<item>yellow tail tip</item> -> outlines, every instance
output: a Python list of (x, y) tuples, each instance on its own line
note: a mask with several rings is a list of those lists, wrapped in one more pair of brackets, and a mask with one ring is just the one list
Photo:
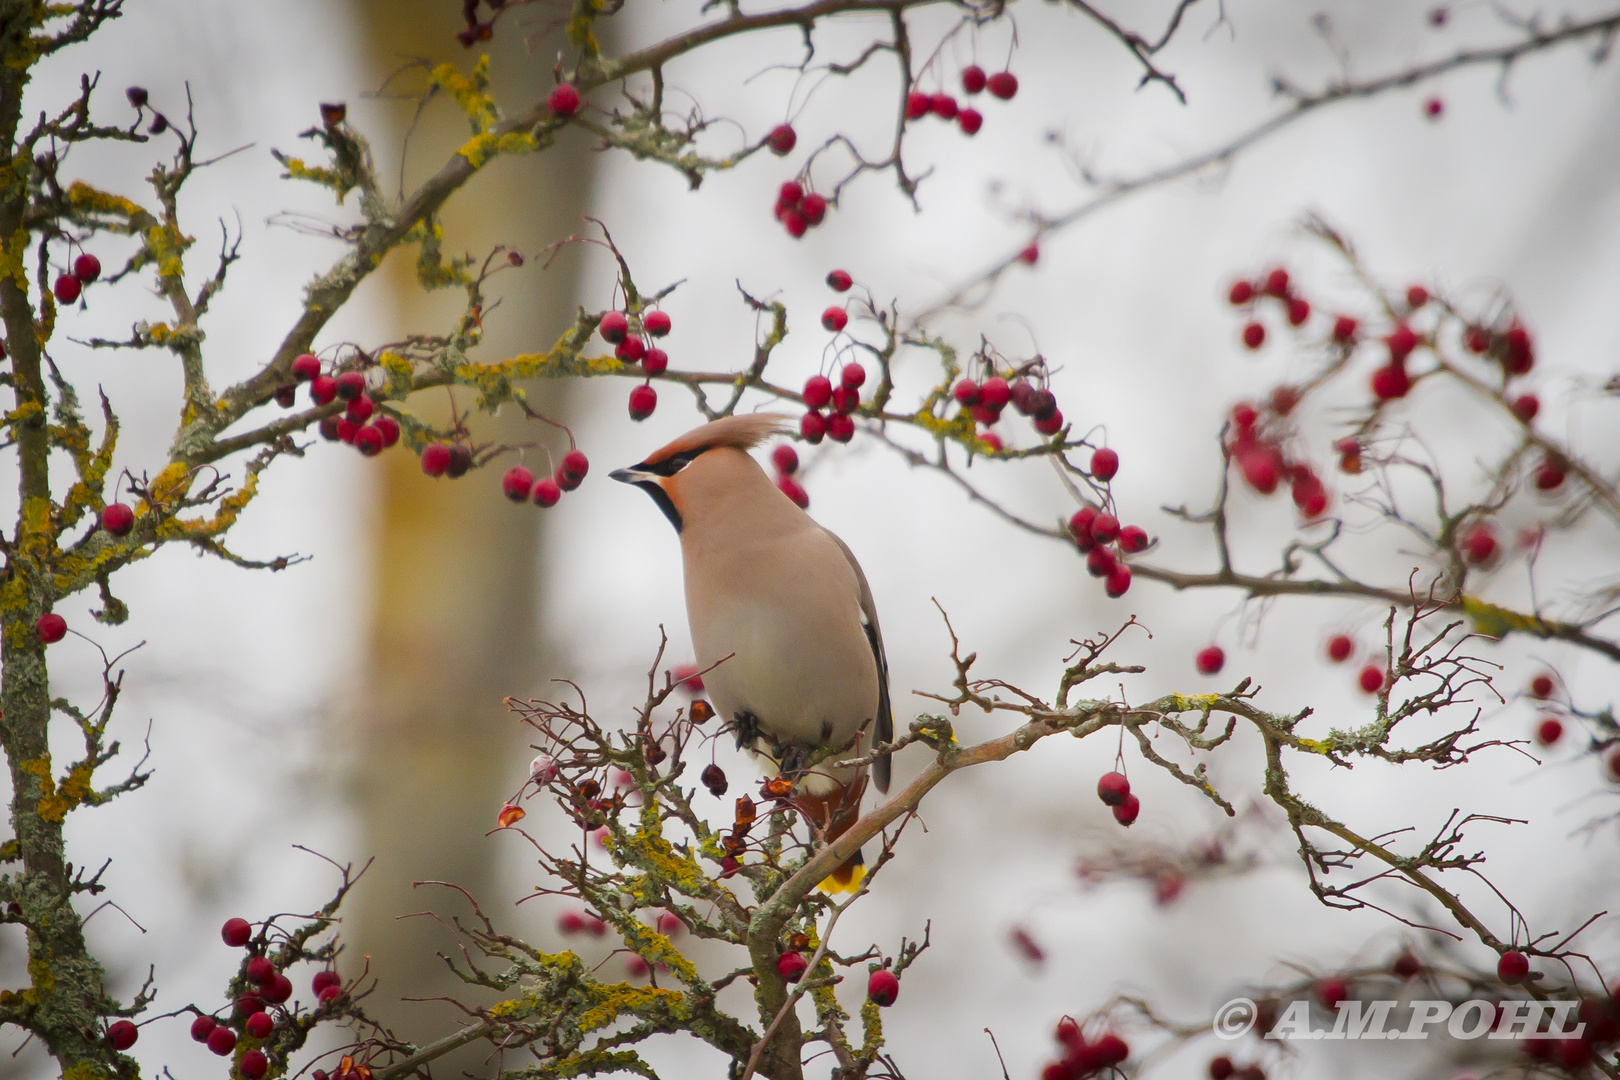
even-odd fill
[(859, 889), (866, 873), (864, 863), (859, 861), (853, 861), (840, 867), (820, 882), (818, 888), (827, 894), (854, 893)]

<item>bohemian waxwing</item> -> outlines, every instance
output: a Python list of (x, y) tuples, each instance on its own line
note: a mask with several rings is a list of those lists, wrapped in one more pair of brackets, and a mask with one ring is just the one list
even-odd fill
[[(742, 746), (767, 759), (796, 783), (794, 802), (830, 843), (857, 819), (868, 770), (834, 765), (894, 736), (887, 666), (872, 594), (852, 551), (837, 537), (819, 525), (775, 486), (747, 451), (786, 428), (789, 417), (760, 414), (726, 417), (688, 432), (631, 467), (613, 472), (611, 477), (646, 490), (676, 529), (681, 543), (689, 624), (698, 666), (712, 669), (703, 678), (713, 705)], [(863, 874), (860, 852), (822, 884), (827, 890), (854, 889)], [(878, 791), (888, 791), (891, 763), (886, 756), (875, 763)], [(807, 756), (825, 747), (838, 751), (806, 768)]]

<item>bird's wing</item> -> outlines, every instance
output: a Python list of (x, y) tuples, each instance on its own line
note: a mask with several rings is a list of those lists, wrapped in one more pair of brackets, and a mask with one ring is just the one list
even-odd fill
[[(879, 623), (872, 594), (866, 578), (852, 550), (840, 538), (828, 531), (829, 535), (839, 547), (854, 572), (859, 585), (862, 621), (877, 667), (879, 693), (878, 709), (875, 719), (874, 744), (893, 741), (894, 727), (889, 682), (889, 672)], [(892, 771), (891, 758), (885, 754), (874, 763), (873, 776), (878, 791), (885, 794), (888, 790)]]

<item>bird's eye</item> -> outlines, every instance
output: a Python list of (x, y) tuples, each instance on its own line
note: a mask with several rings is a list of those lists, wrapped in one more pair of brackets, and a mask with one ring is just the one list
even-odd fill
[(670, 459), (668, 463), (668, 475), (672, 475), (685, 469), (694, 459), (694, 455), (686, 454), (681, 454)]

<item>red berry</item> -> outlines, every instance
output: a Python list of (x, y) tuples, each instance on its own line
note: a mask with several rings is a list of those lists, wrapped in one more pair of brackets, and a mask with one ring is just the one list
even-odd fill
[(327, 987), (341, 986), (343, 980), (336, 972), (330, 969), (324, 969), (314, 975), (312, 982), (312, 990), (318, 997)]
[(799, 466), (798, 454), (792, 445), (786, 443), (782, 443), (773, 448), (771, 458), (774, 466), (783, 476), (791, 476), (796, 472)]
[(374, 404), (368, 396), (362, 394), (349, 401), (345, 411), (345, 417), (357, 424), (363, 424), (368, 421), (374, 410)]
[(268, 1060), (265, 1054), (257, 1049), (252, 1049), (241, 1055), (237, 1064), (238, 1072), (248, 1080), (262, 1080), (268, 1070)]
[(1404, 363), (1410, 354), (1415, 349), (1419, 342), (1417, 335), (1405, 323), (1399, 323), (1386, 340), (1390, 355), (1391, 364), (1399, 366)]
[(1347, 980), (1336, 977), (1320, 980), (1314, 988), (1314, 994), (1320, 1004), (1327, 1010), (1335, 1010), (1339, 1004), (1349, 998), (1351, 988)]
[(190, 1032), (193, 1040), (202, 1043), (207, 1042), (211, 1034), (219, 1024), (210, 1016), (199, 1015), (192, 1022)]
[(894, 973), (886, 968), (871, 972), (868, 983), (868, 999), (881, 1007), (889, 1007), (897, 998), (900, 983)]
[(1392, 963), (1391, 968), (1392, 972), (1403, 979), (1409, 979), (1423, 972), (1423, 966), (1420, 960), (1409, 951), (1402, 951)]
[(779, 974), (784, 980), (790, 983), (798, 983), (808, 968), (808, 962), (799, 951), (786, 951), (779, 956), (776, 967)]
[(1375, 664), (1369, 664), (1360, 671), (1358, 678), (1358, 684), (1363, 691), (1370, 694), (1375, 694), (1383, 688), (1385, 674), (1382, 668)]
[(1564, 484), (1567, 474), (1566, 469), (1562, 462), (1555, 459), (1549, 458), (1540, 465), (1536, 472), (1534, 480), (1535, 487), (1540, 491), (1545, 492), (1554, 491)]
[(401, 432), (400, 426), (396, 420), (390, 416), (380, 415), (373, 418), (371, 425), (381, 436), (382, 448), (390, 448), (398, 442)]
[(1056, 435), (1063, 428), (1064, 420), (1062, 412), (1054, 408), (1052, 412), (1044, 417), (1037, 418), (1034, 423), (1036, 431), (1043, 435), (1048, 436)]
[(964, 92), (970, 95), (978, 94), (986, 88), (987, 78), (985, 71), (979, 66), (975, 64), (964, 68), (961, 73), (961, 80)]
[(1091, 523), (1091, 536), (1094, 543), (1100, 545), (1105, 545), (1112, 542), (1119, 535), (1120, 525), (1115, 515), (1100, 512)]
[(63, 617), (54, 613), (43, 614), (36, 622), (35, 627), (37, 638), (44, 644), (53, 644), (63, 639), (67, 631), (67, 624)]
[(1287, 319), (1291, 326), (1302, 326), (1309, 318), (1311, 309), (1310, 303), (1302, 298), (1295, 297), (1288, 301)]
[(1534, 362), (1533, 346), (1527, 331), (1522, 325), (1515, 323), (1504, 335), (1505, 350), (1504, 365), (1509, 374), (1522, 375), (1531, 370)]
[(780, 124), (771, 130), (766, 139), (766, 143), (772, 152), (778, 156), (784, 156), (790, 153), (796, 145), (797, 137), (793, 128), (787, 124)]
[(1464, 560), (1473, 565), (1482, 565), (1490, 562), (1498, 552), (1499, 545), (1493, 530), (1486, 523), (1479, 523), (1466, 530), (1459, 538)]
[(660, 374), (668, 368), (668, 354), (663, 350), (656, 347), (649, 347), (641, 361), (644, 371), (650, 375)]
[(1555, 689), (1555, 679), (1550, 673), (1541, 673), (1532, 679), (1530, 685), (1530, 693), (1534, 698), (1543, 699), (1551, 697)]
[(1336, 318), (1332, 334), (1333, 340), (1342, 343), (1349, 343), (1355, 338), (1358, 328), (1358, 323), (1353, 317), (1341, 315)]
[(70, 304), (79, 299), (82, 289), (82, 281), (70, 273), (63, 273), (56, 278), (52, 290), (57, 300), (63, 304)]
[(806, 194), (800, 205), (799, 211), (808, 227), (813, 227), (821, 224), (824, 219), (828, 206), (828, 201), (824, 196), (814, 193)]
[(421, 457), (421, 463), (423, 471), (426, 475), (437, 477), (444, 475), (450, 462), (451, 448), (443, 443), (436, 443), (428, 445), (423, 451)]
[(374, 457), (384, 449), (385, 437), (381, 429), (373, 424), (367, 424), (360, 427), (354, 434), (352, 442), (356, 449), (365, 457)]
[(1233, 283), (1229, 291), (1228, 300), (1234, 306), (1242, 306), (1252, 301), (1255, 295), (1255, 289), (1250, 282), (1242, 280)]
[(993, 376), (982, 383), (979, 388), (979, 403), (999, 413), (1011, 401), (1011, 389), (1006, 380), (998, 376)]
[(977, 383), (970, 379), (965, 378), (958, 381), (952, 389), (952, 396), (963, 407), (970, 408), (980, 402), (980, 388)]
[(1236, 1070), (1230, 1058), (1223, 1055), (1211, 1059), (1208, 1066), (1208, 1074), (1211, 1080), (1230, 1080)]
[(1129, 1046), (1118, 1036), (1110, 1032), (1103, 1035), (1093, 1046), (1093, 1055), (1104, 1067), (1112, 1067), (1125, 1061), (1129, 1056)]
[(959, 127), (964, 133), (970, 136), (975, 135), (983, 126), (983, 116), (978, 110), (971, 108), (963, 108), (956, 114), (956, 120)]
[(618, 344), (624, 341), (628, 334), (628, 319), (624, 312), (616, 311), (609, 311), (603, 315), (598, 327), (598, 331), (603, 340), (610, 344)]
[(1134, 553), (1145, 550), (1149, 543), (1149, 539), (1145, 531), (1140, 526), (1129, 525), (1121, 528), (1118, 538), (1119, 546), (1123, 552)]
[(1327, 654), (1330, 660), (1336, 663), (1344, 662), (1351, 656), (1354, 650), (1354, 641), (1350, 636), (1343, 634), (1337, 634), (1330, 638), (1326, 648)]
[(548, 106), (555, 115), (565, 118), (570, 117), (576, 113), (580, 105), (580, 95), (576, 87), (570, 84), (560, 84), (551, 90), (548, 96)]
[(365, 387), (365, 378), (359, 371), (348, 371), (336, 376), (335, 386), (337, 397), (351, 403), (357, 401), (364, 395)]
[(337, 985), (333, 985), (324, 988), (318, 992), (317, 997), (321, 1004), (328, 1004), (344, 996), (345, 992), (341, 986)]
[(323, 406), (335, 399), (337, 392), (337, 381), (330, 375), (317, 375), (310, 382), (310, 394), (313, 404), (317, 406)]
[(1116, 451), (1106, 447), (1097, 449), (1093, 454), (1091, 462), (1091, 471), (1094, 478), (1103, 482), (1109, 482), (1117, 473), (1119, 465), (1119, 458)]
[(920, 119), (928, 114), (932, 105), (932, 99), (930, 95), (913, 90), (907, 94), (905, 106), (906, 119), (914, 121)]
[(566, 490), (572, 490), (578, 487), (589, 472), (589, 460), (583, 452), (575, 449), (565, 454), (558, 469), (559, 483), (562, 477), (566, 476), (570, 482), (561, 484)]
[(561, 934), (568, 936), (584, 932), (586, 925), (584, 918), (576, 912), (569, 911), (563, 913), (558, 920), (558, 929)]
[(1038, 262), (1039, 256), (1039, 249), (1038, 242), (1032, 240), (1017, 256), (1018, 260), (1026, 265), (1034, 265)]
[(859, 405), (859, 390), (841, 385), (832, 390), (832, 406), (834, 411), (839, 414), (848, 415), (854, 412)]
[(1129, 589), (1132, 579), (1132, 572), (1129, 566), (1120, 563), (1109, 573), (1105, 580), (1105, 594), (1112, 598), (1118, 598), (1124, 595)]
[(534, 475), (526, 468), (520, 465), (507, 470), (502, 479), (502, 490), (506, 497), (514, 502), (523, 503), (527, 502), (534, 485)]
[(1131, 826), (1139, 815), (1140, 805), (1140, 799), (1135, 794), (1127, 794), (1121, 802), (1112, 808), (1113, 815), (1118, 823), (1123, 826)]
[(851, 275), (842, 269), (836, 269), (829, 272), (825, 279), (828, 286), (837, 292), (844, 292), (851, 288), (853, 281)]
[(299, 383), (312, 380), (320, 374), (320, 362), (314, 355), (306, 353), (296, 357), (291, 366), (291, 373)]
[(1392, 363), (1375, 369), (1370, 381), (1370, 386), (1373, 393), (1381, 402), (1405, 397), (1411, 388), (1411, 381), (1404, 368)]
[(632, 420), (639, 421), (644, 419), (652, 414), (656, 407), (657, 397), (656, 391), (649, 385), (643, 384), (633, 388), (629, 397), (629, 413)]
[(1018, 80), (1009, 70), (989, 75), (986, 81), (986, 87), (993, 96), (1003, 100), (1009, 100), (1014, 97), (1018, 89)]
[(274, 1004), (282, 1004), (291, 998), (294, 988), (289, 978), (283, 974), (278, 973), (260, 990), (266, 1000)]
[(252, 935), (250, 923), (240, 918), (231, 918), (222, 925), (221, 935), (224, 943), (233, 948), (246, 946)]
[(246, 974), (248, 979), (254, 983), (262, 985), (275, 977), (276, 970), (272, 962), (266, 957), (259, 956), (251, 958), (246, 967)]
[(646, 348), (645, 342), (639, 337), (632, 336), (626, 338), (615, 347), (615, 357), (628, 364), (634, 364), (640, 361), (645, 354)]
[(1514, 415), (1522, 422), (1527, 424), (1531, 422), (1539, 412), (1539, 399), (1534, 393), (1523, 393), (1513, 400), (1510, 407)]
[(1536, 740), (1542, 747), (1551, 747), (1559, 741), (1563, 733), (1563, 725), (1560, 719), (1553, 717), (1544, 717), (1538, 724), (1536, 730)]
[(790, 181), (782, 182), (779, 188), (777, 203), (778, 207), (785, 209), (797, 207), (805, 196), (803, 186), (796, 181)]
[(777, 485), (778, 489), (802, 509), (807, 509), (809, 504), (809, 496), (805, 489), (795, 480), (791, 476), (783, 475), (778, 478)]
[(827, 436), (837, 442), (848, 443), (852, 438), (855, 432), (854, 422), (850, 416), (842, 412), (832, 414), (827, 421)]
[(124, 503), (112, 503), (104, 507), (99, 516), (100, 526), (110, 534), (121, 537), (126, 535), (132, 531), (135, 518), (133, 509)]
[(800, 427), (800, 435), (807, 442), (813, 445), (820, 443), (826, 434), (827, 430), (827, 421), (819, 411), (811, 410), (801, 418)]
[(848, 315), (842, 307), (830, 306), (821, 315), (821, 325), (827, 330), (835, 333), (843, 330), (848, 323)]
[(232, 1053), (236, 1045), (236, 1035), (230, 1028), (222, 1026), (216, 1026), (207, 1037), (206, 1042), (209, 1050), (219, 1056), (226, 1056)]
[(532, 499), (534, 503), (542, 508), (549, 508), (555, 505), (560, 499), (563, 489), (551, 478), (542, 478), (534, 483), (532, 490)]
[(1100, 778), (1097, 787), (1097, 793), (1100, 800), (1105, 804), (1111, 806), (1119, 805), (1130, 793), (1130, 786), (1128, 780), (1121, 772), (1111, 771)]
[(655, 310), (643, 315), (642, 322), (645, 332), (654, 337), (661, 337), (669, 333), (672, 325), (670, 315), (660, 310)]
[(249, 1017), (246, 1024), (246, 1032), (250, 1037), (261, 1040), (268, 1036), (274, 1027), (274, 1019), (266, 1012), (259, 1012)]
[(850, 362), (843, 367), (841, 374), (841, 383), (844, 387), (854, 390), (862, 386), (866, 379), (866, 369), (858, 362)]
[(1424, 115), (1431, 120), (1437, 119), (1442, 115), (1444, 107), (1442, 100), (1438, 97), (1431, 97), (1424, 102), (1423, 109)]
[(987, 426), (995, 424), (999, 419), (1000, 415), (999, 411), (989, 408), (982, 404), (972, 406), (969, 412), (978, 423)]
[(1429, 293), (1423, 285), (1414, 285), (1409, 287), (1406, 293), (1407, 306), (1414, 310), (1425, 306), (1429, 299)]
[(352, 445), (361, 426), (344, 416), (338, 416), (336, 420), (336, 430), (339, 440)]
[(1095, 544), (1092, 534), (1092, 526), (1100, 512), (1095, 506), (1084, 505), (1071, 518), (1068, 525), (1070, 533), (1082, 551), (1089, 551)]
[(1105, 578), (1114, 571), (1117, 565), (1117, 560), (1110, 548), (1094, 546), (1087, 554), (1087, 571), (1094, 577)]
[(1223, 649), (1217, 645), (1210, 645), (1196, 653), (1195, 662), (1196, 668), (1201, 674), (1212, 675), (1219, 673), (1224, 665), (1225, 658)]
[(954, 98), (947, 94), (937, 93), (932, 96), (930, 107), (933, 114), (945, 120), (952, 120), (957, 116), (959, 109), (958, 105)]
[(1252, 350), (1257, 350), (1263, 345), (1266, 337), (1265, 327), (1260, 322), (1250, 322), (1243, 327), (1242, 336), (1243, 345)]
[(1522, 953), (1515, 950), (1510, 950), (1501, 954), (1498, 964), (1498, 976), (1505, 984), (1514, 985), (1522, 981), (1529, 972), (1529, 962), (1527, 957)]
[(88, 253), (82, 253), (75, 260), (73, 267), (73, 276), (77, 278), (84, 283), (94, 282), (100, 275), (102, 268), (100, 261), (95, 255)]
[(1275, 452), (1269, 448), (1246, 450), (1235, 455), (1234, 459), (1237, 463), (1246, 483), (1257, 492), (1263, 495), (1268, 495), (1275, 491), (1280, 478), (1280, 463)]
[[(116, 1051), (121, 1052), (127, 1050), (134, 1045), (138, 1038), (138, 1030), (135, 1024), (127, 1020), (119, 1020), (110, 1025), (107, 1031), (107, 1042)], [(81, 256), (80, 260), (87, 258), (94, 258), (91, 256)], [(99, 263), (97, 269), (99, 271)]]
[(806, 406), (812, 409), (818, 409), (826, 407), (831, 400), (832, 392), (832, 384), (826, 376), (816, 375), (811, 377), (806, 381), (803, 392), (803, 396)]
[(782, 212), (780, 218), (787, 232), (795, 239), (801, 238), (807, 230), (808, 226), (804, 216), (795, 209), (790, 209)]
[(1281, 299), (1289, 296), (1291, 283), (1289, 273), (1284, 268), (1277, 268), (1270, 271), (1266, 276), (1264, 289), (1267, 295)]
[(1490, 348), (1491, 342), (1491, 334), (1482, 327), (1469, 327), (1464, 336), (1465, 343), (1469, 350), (1477, 354), (1482, 354)]

